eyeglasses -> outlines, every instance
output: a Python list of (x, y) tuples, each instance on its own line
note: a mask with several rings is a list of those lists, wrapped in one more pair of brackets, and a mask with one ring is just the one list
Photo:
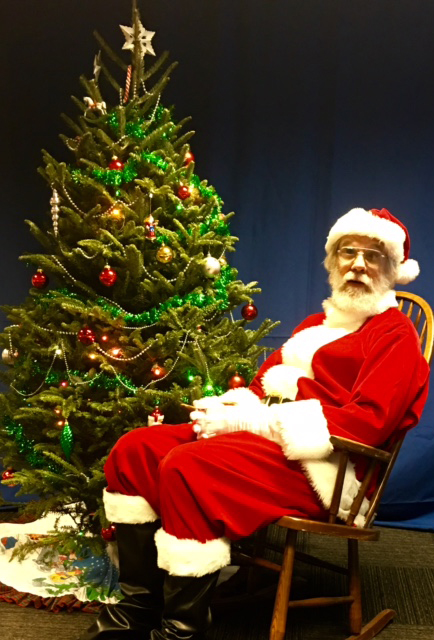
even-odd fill
[(366, 264), (372, 266), (379, 266), (386, 257), (384, 254), (377, 250), (373, 249), (350, 247), (342, 247), (337, 251), (342, 261), (347, 262), (353, 262), (357, 258), (359, 254), (362, 254)]

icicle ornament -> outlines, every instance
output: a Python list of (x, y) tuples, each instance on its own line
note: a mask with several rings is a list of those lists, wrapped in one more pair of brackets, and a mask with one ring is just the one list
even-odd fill
[(53, 192), (50, 201), (51, 209), (51, 213), (53, 225), (54, 234), (57, 239), (58, 236), (58, 224), (60, 208), (59, 207), (60, 202), (60, 198), (57, 190), (53, 188)]

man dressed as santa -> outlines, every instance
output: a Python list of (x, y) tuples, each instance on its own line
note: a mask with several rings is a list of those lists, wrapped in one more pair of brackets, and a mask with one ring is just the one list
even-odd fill
[[(288, 341), (265, 361), (249, 388), (233, 389), (221, 396), (197, 400), (190, 424), (157, 426), (132, 430), (117, 442), (104, 467), (108, 484), (103, 496), (107, 518), (117, 524), (121, 588), (124, 598), (118, 605), (106, 607), (82, 640), (144, 638), (155, 640), (197, 640), (209, 625), (209, 603), (219, 570), (230, 563), (230, 541), (245, 537), (285, 515), (326, 520), (338, 466), (330, 441), (330, 435), (343, 436), (375, 447), (391, 442), (418, 423), (428, 392), (428, 366), (421, 353), (418, 337), (410, 320), (398, 310), (393, 285), (412, 281), (419, 273), (417, 262), (409, 258), (410, 241), (406, 227), (387, 210), (353, 209), (337, 220), (327, 238), (325, 262), (332, 294), (323, 304), (324, 311), (306, 318)], [(344, 519), (360, 485), (358, 464), (348, 464), (339, 514)], [(363, 525), (363, 509), (355, 524)]]

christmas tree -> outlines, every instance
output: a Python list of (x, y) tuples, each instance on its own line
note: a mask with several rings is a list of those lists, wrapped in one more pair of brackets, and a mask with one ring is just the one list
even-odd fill
[[(243, 284), (226, 259), (238, 239), (230, 233), (229, 220), (217, 191), (194, 173), (195, 163), (188, 141), (194, 132), (182, 132), (188, 119), (176, 122), (171, 108), (164, 107), (161, 97), (175, 64), (166, 67), (167, 53), (147, 69), (147, 56), (155, 56), (152, 43), (154, 33), (145, 29), (134, 1), (132, 27), (121, 26), (125, 39), (124, 49), (132, 54), (128, 64), (96, 33), (101, 50), (95, 58), (93, 79), (80, 78), (87, 96), (74, 100), (80, 112), (78, 119), (64, 118), (74, 134), (62, 137), (73, 158), (61, 163), (45, 152), (41, 174), (51, 188), (51, 210), (43, 229), (28, 221), (29, 228), (42, 247), (41, 253), (24, 255), (20, 258), (35, 268), (29, 298), (19, 307), (3, 307), (11, 323), (0, 336), (3, 362), (8, 367), (0, 375), (11, 391), (0, 395), (0, 450), (4, 465), (3, 483), (21, 485), (21, 493), (37, 494), (41, 499), (24, 507), (35, 518), (52, 511), (73, 516), (77, 529), (60, 530), (30, 545), (76, 544), (85, 538), (98, 551), (112, 535), (101, 505), (104, 460), (117, 439), (128, 430), (160, 422), (175, 423), (188, 422), (191, 403), (204, 395), (218, 395), (230, 388), (249, 384), (264, 348), (257, 343), (275, 326), (267, 319), (254, 331), (244, 326), (258, 314), (252, 296), (260, 291), (255, 283)], [(242, 319), (235, 321), (231, 312), (241, 306)], [(115, 104), (111, 107), (103, 91), (114, 94)]]

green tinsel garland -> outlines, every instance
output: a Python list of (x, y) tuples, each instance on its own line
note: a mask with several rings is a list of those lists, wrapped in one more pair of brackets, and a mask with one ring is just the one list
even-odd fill
[[(131, 324), (139, 326), (156, 323), (164, 312), (170, 309), (180, 308), (187, 304), (203, 309), (218, 302), (220, 310), (223, 311), (227, 309), (229, 305), (229, 300), (227, 290), (228, 285), (235, 279), (235, 270), (228, 266), (224, 266), (221, 271), (220, 276), (215, 279), (213, 286), (215, 292), (215, 296), (211, 296), (200, 293), (190, 293), (183, 296), (175, 295), (152, 309), (138, 314), (127, 313), (106, 299), (101, 297), (96, 299), (96, 303), (103, 309), (109, 313), (115, 319), (121, 316), (127, 324)], [(64, 296), (80, 300), (86, 304), (90, 303), (83, 297), (71, 292), (66, 287), (58, 290), (40, 294), (36, 301), (46, 305), (46, 299), (55, 299), (57, 292)]]
[(4, 428), (8, 434), (13, 437), (18, 447), (18, 451), (21, 455), (25, 454), (25, 460), (29, 463), (32, 468), (38, 469), (42, 469), (46, 468), (55, 473), (61, 473), (61, 468), (57, 464), (50, 460), (45, 458), (39, 451), (34, 451), (35, 441), (28, 439), (24, 434), (24, 427), (20, 424), (16, 422), (9, 416), (4, 416), (3, 421)]
[[(165, 110), (164, 106), (159, 105), (155, 111), (153, 120), (149, 123), (146, 129), (142, 128), (148, 121), (143, 117), (131, 122), (126, 123), (125, 132), (128, 136), (141, 140), (145, 138), (155, 126), (159, 124), (161, 120)], [(109, 125), (118, 134), (120, 127), (119, 117), (117, 111), (112, 111), (107, 117), (107, 121)]]

